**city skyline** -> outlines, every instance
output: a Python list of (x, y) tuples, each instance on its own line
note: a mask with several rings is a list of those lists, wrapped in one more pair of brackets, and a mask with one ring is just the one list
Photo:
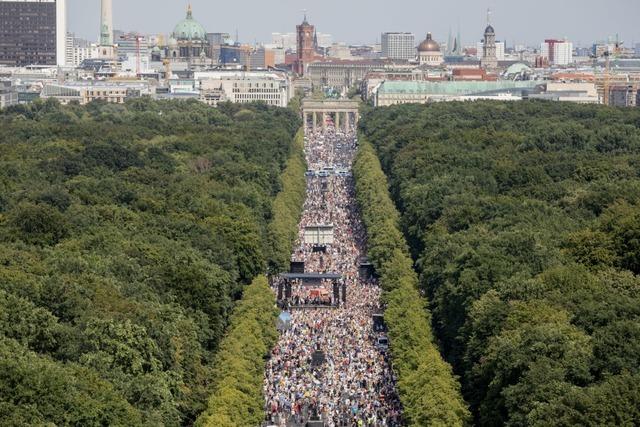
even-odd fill
[[(625, 11), (615, 19), (602, 20), (603, 6), (592, 1), (569, 0), (561, 3), (548, 0), (540, 0), (534, 4), (517, 4), (504, 0), (481, 2), (470, 0), (459, 0), (454, 7), (449, 4), (427, 4), (413, 0), (396, 1), (394, 10), (387, 10), (386, 3), (379, 0), (346, 3), (335, 0), (327, 0), (322, 8), (313, 7), (313, 3), (306, 1), (280, 0), (276, 3), (258, 2), (229, 3), (212, 5), (204, 0), (191, 0), (195, 18), (210, 32), (238, 33), (240, 41), (249, 43), (270, 41), (271, 32), (294, 32), (296, 24), (302, 21), (303, 8), (307, 8), (309, 20), (320, 32), (333, 34), (335, 41), (354, 43), (372, 43), (380, 40), (380, 33), (388, 31), (407, 31), (415, 33), (417, 41), (422, 40), (428, 31), (433, 33), (435, 39), (444, 42), (450, 30), (455, 34), (459, 25), (463, 43), (471, 45), (482, 38), (487, 8), (491, 8), (498, 39), (512, 44), (538, 45), (543, 39), (567, 37), (578, 46), (588, 46), (596, 40), (603, 40), (618, 34), (628, 48), (640, 40), (640, 31), (634, 21), (640, 14), (640, 3), (627, 0), (613, 0), (608, 2), (607, 11), (616, 10)], [(114, 29), (135, 30), (144, 33), (170, 33), (177, 22), (182, 18), (189, 1), (180, 0), (159, 8), (150, 0), (140, 0), (128, 3), (123, 0), (114, 0)], [(99, 34), (100, 0), (68, 0), (68, 30), (83, 38), (97, 41)], [(356, 16), (365, 24), (359, 25), (353, 20)], [(247, 6), (254, 12), (247, 15)], [(520, 21), (526, 18), (527, 26)]]

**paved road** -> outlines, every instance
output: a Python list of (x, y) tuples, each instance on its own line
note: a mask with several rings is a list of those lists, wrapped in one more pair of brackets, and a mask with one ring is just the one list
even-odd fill
[[(307, 131), (305, 139), (305, 153), (310, 173), (307, 178), (307, 196), (299, 229), (299, 236), (292, 255), (292, 260), (305, 262), (305, 272), (340, 274), (347, 289), (347, 304), (333, 299), (332, 282), (325, 282), (311, 287), (295, 284), (292, 289), (296, 302), (313, 300), (320, 295), (331, 300), (339, 307), (313, 310), (291, 309), (291, 329), (281, 335), (266, 369), (265, 378), (266, 416), (277, 426), (306, 426), (312, 413), (317, 414), (327, 427), (356, 426), (401, 426), (401, 412), (395, 389), (395, 380), (385, 349), (377, 345), (382, 334), (373, 330), (372, 315), (379, 311), (380, 290), (375, 280), (362, 280), (359, 276), (359, 262), (366, 253), (366, 235), (356, 203), (351, 168), (357, 145), (356, 132), (340, 133), (331, 126), (316, 132)], [(312, 244), (305, 243), (305, 227), (329, 224), (333, 227), (333, 242), (325, 246), (325, 251), (315, 251)], [(320, 352), (326, 360), (319, 366), (312, 366), (313, 355)], [(278, 284), (274, 282), (274, 292)]]

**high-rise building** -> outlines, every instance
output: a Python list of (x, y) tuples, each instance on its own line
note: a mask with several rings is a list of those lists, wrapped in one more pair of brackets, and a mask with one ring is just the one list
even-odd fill
[(136, 33), (124, 33), (118, 37), (117, 41), (118, 51), (118, 55), (123, 56), (135, 57), (139, 56), (148, 58), (150, 54), (149, 42), (146, 36)]
[(573, 63), (573, 43), (566, 40), (547, 39), (541, 45), (541, 56), (547, 59), (550, 65), (567, 65)]
[(37, 64), (65, 66), (66, 56), (66, 0), (0, 0), (0, 64), (18, 66)]
[(302, 24), (297, 25), (297, 50), (296, 48), (297, 57), (295, 67), (295, 71), (301, 76), (305, 74), (306, 68), (313, 59), (315, 55), (315, 48), (316, 48), (314, 40), (315, 32), (315, 27), (309, 24), (305, 15)]
[(640, 57), (640, 43), (636, 43), (635, 46), (635, 50), (634, 48), (635, 54), (635, 56)]
[(65, 38), (65, 65), (69, 66), (74, 65), (73, 60), (73, 51), (75, 35), (72, 33), (67, 33), (66, 37)]
[(385, 58), (403, 60), (414, 60), (416, 57), (415, 34), (404, 32), (387, 32), (381, 34), (382, 52), (382, 57)]
[(117, 53), (119, 58), (122, 62), (122, 70), (129, 70), (139, 73), (146, 71), (149, 67), (149, 63), (151, 55), (151, 51), (147, 37), (137, 33), (123, 33), (116, 38), (117, 46)]
[(78, 67), (85, 59), (91, 59), (92, 57), (93, 50), (90, 42), (86, 40), (75, 37), (75, 34), (71, 33), (67, 33), (66, 42), (66, 57), (65, 64), (68, 66)]
[(254, 70), (272, 67), (275, 67), (275, 55), (274, 51), (263, 46), (259, 46), (252, 51), (250, 55), (250, 69)]
[(496, 37), (495, 30), (491, 24), (490, 17), (492, 11), (488, 10), (487, 15), (487, 26), (484, 33), (483, 45), (483, 49), (481, 61), (481, 67), (485, 69), (493, 69), (497, 68), (498, 63), (497, 54), (496, 41)]

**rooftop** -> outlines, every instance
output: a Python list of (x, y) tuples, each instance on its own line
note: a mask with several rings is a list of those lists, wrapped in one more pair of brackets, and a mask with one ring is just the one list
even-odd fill
[(526, 89), (532, 89), (541, 84), (539, 81), (453, 81), (439, 82), (417, 81), (387, 81), (382, 84), (379, 90), (378, 94), (411, 94), (416, 93), (423, 94), (446, 95), (466, 95), (490, 92)]

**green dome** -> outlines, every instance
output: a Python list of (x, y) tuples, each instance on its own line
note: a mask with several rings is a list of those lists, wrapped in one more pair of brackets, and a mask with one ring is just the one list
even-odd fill
[(191, 6), (189, 5), (186, 18), (177, 24), (173, 32), (173, 37), (179, 40), (206, 40), (206, 32), (204, 28), (195, 20), (193, 18)]

